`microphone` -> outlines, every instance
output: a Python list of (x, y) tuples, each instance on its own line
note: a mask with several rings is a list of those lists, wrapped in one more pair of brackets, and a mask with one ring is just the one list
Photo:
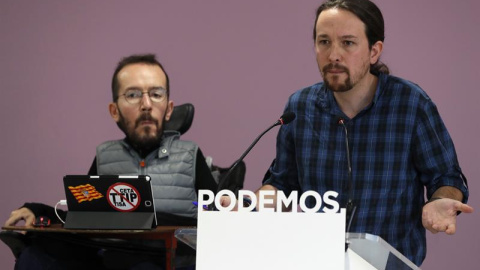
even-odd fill
[(274, 125), (275, 126), (279, 124), (284, 125), (288, 124), (296, 118), (296, 117), (295, 113), (291, 112), (286, 112), (280, 117)]
[[(348, 170), (348, 191), (349, 195), (348, 200), (346, 207), (346, 212), (347, 210), (346, 216), (347, 224), (346, 229), (346, 233), (350, 233), (350, 229), (356, 210), (356, 206), (353, 202), (353, 190), (352, 186), (353, 182), (352, 175), (352, 170), (350, 153), (348, 137), (348, 131), (343, 118), (339, 117), (338, 116), (337, 123), (343, 127), (345, 134), (345, 142), (347, 158)], [(346, 239), (345, 246), (345, 252), (347, 251), (349, 244)]]
[(280, 125), (284, 125), (288, 124), (294, 120), (296, 116), (295, 113), (291, 112), (286, 112), (273, 124), (260, 134), (247, 149), (241, 156), (240, 158), (231, 165), (227, 172), (220, 180), (218, 186), (217, 191), (224, 190), (227, 185), (227, 181), (229, 177), (234, 170), (237, 166), (245, 157), (256, 144), (260, 139), (260, 138), (274, 127)]

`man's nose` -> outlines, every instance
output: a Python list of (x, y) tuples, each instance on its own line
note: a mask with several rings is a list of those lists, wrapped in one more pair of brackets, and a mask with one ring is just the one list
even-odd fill
[(337, 62), (341, 61), (341, 49), (338, 45), (334, 45), (334, 44), (330, 47), (329, 56), (329, 60), (332, 62)]
[(147, 93), (142, 93), (141, 105), (141, 109), (144, 110), (150, 110), (152, 106), (152, 102), (149, 96), (149, 95), (148, 91)]

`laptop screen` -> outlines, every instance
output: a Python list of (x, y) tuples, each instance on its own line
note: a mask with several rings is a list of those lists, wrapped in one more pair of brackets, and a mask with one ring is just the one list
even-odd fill
[(151, 228), (156, 225), (155, 212), (150, 177), (145, 175), (133, 176), (104, 175), (100, 176), (77, 175), (66, 175), (64, 178), (64, 185), (68, 208), (67, 219), (65, 223), (66, 228), (124, 229), (144, 229), (147, 227)]

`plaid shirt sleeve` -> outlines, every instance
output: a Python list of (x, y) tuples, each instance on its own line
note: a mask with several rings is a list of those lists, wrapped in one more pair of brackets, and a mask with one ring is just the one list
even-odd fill
[[(295, 160), (295, 147), (292, 136), (293, 128), (292, 123), (281, 127), (277, 136), (276, 151), (277, 153), (275, 161), (270, 169), (271, 177), (264, 182), (264, 184), (269, 184), (284, 192), (288, 197), (292, 191), (297, 190), (302, 190), (297, 179), (298, 179), (298, 169)], [(290, 101), (285, 108), (285, 112), (291, 111), (295, 112), (294, 108), (289, 104), (293, 104)]]
[(466, 180), (460, 169), (455, 150), (452, 140), (441, 118), (435, 105), (430, 99), (426, 98), (423, 103), (418, 106), (415, 138), (413, 138), (412, 149), (415, 164), (417, 169), (421, 172), (420, 179), (426, 187), (428, 199), (439, 188), (443, 186), (452, 186), (463, 192), (463, 202), (466, 203), (468, 199), (468, 192)]

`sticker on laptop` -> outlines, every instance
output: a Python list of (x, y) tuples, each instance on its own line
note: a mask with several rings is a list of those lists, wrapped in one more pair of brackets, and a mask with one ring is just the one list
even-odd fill
[(134, 211), (140, 204), (141, 200), (140, 195), (137, 189), (133, 186), (129, 184), (125, 183), (115, 183), (108, 188), (107, 192), (108, 202), (114, 209), (118, 211), (127, 212)]
[(91, 201), (95, 199), (99, 199), (103, 197), (101, 193), (97, 191), (95, 187), (89, 184), (85, 184), (87, 185), (72, 186), (68, 186), (69, 190), (70, 190), (78, 202), (79, 203), (81, 203), (85, 201)]

